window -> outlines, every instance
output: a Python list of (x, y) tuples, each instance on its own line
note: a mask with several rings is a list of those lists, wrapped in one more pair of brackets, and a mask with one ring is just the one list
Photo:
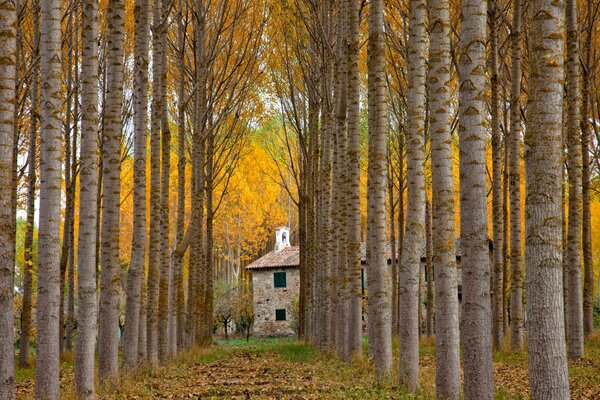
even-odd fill
[(277, 288), (284, 288), (287, 286), (286, 283), (286, 272), (275, 272), (274, 275), (274, 287)]
[(286, 319), (286, 309), (276, 309), (275, 312), (275, 320), (278, 321), (285, 321)]

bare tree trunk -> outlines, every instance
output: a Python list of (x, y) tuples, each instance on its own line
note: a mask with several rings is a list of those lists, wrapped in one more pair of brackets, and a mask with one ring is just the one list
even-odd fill
[(338, 209), (337, 217), (333, 221), (337, 250), (335, 255), (337, 282), (337, 308), (335, 312), (336, 318), (336, 346), (338, 357), (344, 360), (348, 360), (348, 354), (346, 354), (348, 335), (348, 329), (347, 300), (349, 279), (348, 278), (347, 237), (346, 216), (347, 218), (346, 193), (347, 179), (346, 175), (347, 147), (347, 130), (348, 84), (347, 25), (348, 13), (347, 8), (349, 4), (345, 1), (339, 1), (338, 32), (338, 55), (339, 59), (338, 82), (339, 87), (336, 107), (337, 141), (335, 154), (337, 155), (337, 168), (334, 172), (334, 197), (337, 198), (333, 207)]
[[(398, 251), (397, 256), (398, 264), (397, 268), (399, 273), (400, 264), (403, 258), (403, 251), (405, 231), (405, 212), (404, 189), (404, 185), (405, 181), (404, 176), (404, 136), (403, 127), (399, 126), (398, 131), (398, 183), (399, 187), (398, 198)], [(396, 324), (391, 331), (395, 331), (399, 334), (399, 287), (399, 280), (397, 279), (393, 283), (397, 288), (397, 292), (395, 300), (396, 302), (396, 306), (393, 312), (396, 318)]]
[(161, 42), (162, 0), (155, 0), (153, 12), (152, 41), (153, 78), (152, 87), (151, 122), (151, 189), (153, 193), (150, 200), (150, 226), (149, 249), (148, 293), (147, 316), (147, 351), (148, 361), (152, 364), (158, 364), (158, 305), (161, 259), (160, 246), (161, 242), (160, 231), (160, 179), (160, 151), (161, 95), (160, 81), (162, 76), (160, 66), (162, 58), (161, 52), (162, 48)]
[[(36, 385), (35, 392), (37, 398), (59, 398), (59, 346), (60, 278), (60, 209), (61, 133), (62, 119), (61, 66), (61, 2), (57, 0), (43, 0), (41, 4), (41, 36), (40, 43), (41, 83), (40, 104), (42, 104), (40, 122), (41, 149), (40, 158), (40, 205), (38, 243), (38, 295), (36, 325), (37, 337), (36, 360)], [(10, 9), (4, 8), (3, 13), (10, 13)], [(11, 217), (6, 217), (2, 221), (9, 221)], [(8, 138), (1, 143), (10, 143)], [(9, 207), (0, 207), (5, 211)], [(11, 337), (13, 334), (0, 336)], [(7, 28), (13, 24), (6, 24)]]
[[(186, 71), (185, 68), (185, 59), (187, 16), (187, 11), (184, 19), (183, 0), (179, 0), (178, 5), (179, 12), (178, 33), (178, 41), (179, 45), (178, 52), (179, 84), (178, 88), (179, 92), (178, 127), (178, 177), (176, 230), (175, 234), (177, 246), (183, 241), (185, 225), (185, 203), (186, 181), (185, 175), (186, 159), (185, 153), (186, 135), (185, 115), (186, 105), (182, 103), (185, 96)], [(184, 344), (184, 330), (185, 304), (183, 281), (183, 269), (184, 265), (182, 257), (176, 257), (175, 272), (176, 314), (177, 348), (183, 348)]]
[[(15, 2), (5, 2), (0, 10), (0, 49), (2, 53), (3, 60), (0, 66), (0, 128), (0, 159), (2, 163), (0, 167), (0, 244), (0, 311), (3, 315), (0, 319), (0, 398), (10, 400), (15, 398), (14, 377), (14, 349), (13, 282), (15, 251), (15, 230), (13, 209), (12, 205), (13, 201), (14, 157), (14, 135), (15, 123), (17, 63), (16, 59), (17, 45), (16, 35), (17, 23), (17, 16)], [(46, 293), (40, 299), (47, 302), (38, 306), (47, 309), (49, 299)], [(45, 343), (41, 342), (43, 352), (41, 356), (51, 356)], [(47, 15), (44, 21), (46, 25), (43, 31), (47, 36)], [(47, 255), (47, 239), (44, 237), (44, 249)], [(47, 287), (48, 280), (40, 282), (42, 287)], [(54, 210), (44, 207), (45, 215)], [(49, 178), (47, 169), (44, 174), (44, 178)], [(49, 109), (56, 106), (56, 102), (49, 105)], [(44, 260), (41, 264), (44, 268), (48, 261)], [(42, 362), (47, 362), (52, 359), (44, 358)], [(48, 277), (43, 270), (42, 278)], [(43, 145), (44, 154), (48, 148)], [(45, 51), (42, 55), (46, 56), (49, 52)], [(45, 184), (45, 196), (48, 188)], [(44, 234), (49, 234), (46, 228)], [(44, 90), (43, 95), (49, 94)], [(46, 337), (43, 333), (42, 338)]]
[(171, 261), (169, 250), (170, 221), (169, 206), (171, 136), (168, 118), (167, 97), (167, 50), (168, 20), (170, 8), (169, 0), (163, 0), (163, 11), (161, 17), (160, 50), (160, 63), (156, 63), (156, 73), (160, 73), (160, 104), (162, 141), (161, 152), (161, 164), (160, 215), (160, 266), (158, 312), (158, 321), (159, 329), (158, 346), (159, 360), (164, 361), (168, 358), (169, 330), (168, 306), (169, 298), (169, 281)]
[(512, 37), (511, 95), (510, 104), (510, 132), (509, 136), (510, 146), (509, 165), (510, 187), (510, 241), (511, 289), (510, 307), (511, 339), (513, 350), (522, 350), (524, 345), (523, 330), (523, 275), (521, 233), (521, 158), (520, 154), (521, 132), (521, 116), (520, 103), (521, 81), (521, 43), (520, 39), (521, 29), (521, 17), (522, 9), (521, 0), (514, 0), (513, 6)]
[(564, 332), (562, 292), (561, 215), (560, 205), (561, 175), (562, 111), (564, 68), (564, 3), (550, 0), (537, 0), (530, 3), (529, 21), (531, 29), (529, 64), (530, 78), (529, 82), (528, 129), (525, 136), (526, 154), (526, 228), (525, 259), (527, 283), (528, 346), (531, 399), (570, 399)]
[[(33, 275), (33, 245), (35, 222), (35, 195), (37, 179), (36, 167), (37, 151), (37, 134), (39, 114), (39, 61), (35, 61), (32, 67), (32, 87), (30, 93), (30, 102), (31, 106), (30, 117), (30, 130), (28, 155), (27, 200), (27, 224), (24, 243), (24, 266), (23, 289), (23, 310), (21, 320), (21, 331), (19, 361), (19, 367), (24, 368), (27, 364), (27, 359), (29, 355), (32, 307)], [(36, 60), (39, 56), (39, 44), (40, 40), (39, 33), (39, 2), (35, 1), (33, 5), (33, 45), (32, 58)]]
[(409, 4), (408, 81), (407, 105), (408, 109), (407, 177), (407, 227), (404, 239), (403, 257), (399, 270), (399, 295), (400, 351), (401, 355), (400, 362), (399, 384), (414, 393), (419, 383), (419, 316), (420, 255), (425, 236), (424, 226), (425, 216), (424, 142), (425, 138), (426, 90), (426, 55), (427, 47), (426, 24), (426, 0), (411, 0)]
[(361, 244), (360, 231), (360, 148), (359, 113), (360, 81), (358, 65), (359, 49), (359, 10), (360, 2), (356, 0), (347, 0), (348, 26), (347, 38), (348, 44), (348, 99), (347, 122), (348, 153), (347, 164), (347, 211), (348, 215), (347, 252), (349, 279), (348, 330), (347, 334), (348, 356), (362, 356), (362, 300), (361, 259), (360, 248)]
[(436, 390), (439, 398), (458, 399), (460, 394), (459, 308), (457, 290), (457, 274), (455, 240), (455, 208), (452, 164), (450, 90), (451, 71), (450, 38), (450, 16), (449, 1), (430, 2), (431, 49), (430, 54), (429, 93), (434, 93), (429, 102), (430, 133), (431, 141), (432, 205), (433, 278), (435, 285), (435, 300), (436, 365), (440, 366), (436, 371)]
[(492, 140), (492, 205), (493, 245), (495, 250), (493, 254), (492, 293), (492, 328), (493, 344), (496, 349), (501, 348), (504, 335), (503, 326), (503, 254), (500, 250), (503, 246), (503, 220), (502, 210), (503, 206), (502, 191), (502, 146), (499, 116), (499, 88), (498, 43), (499, 30), (498, 25), (498, 0), (490, 2), (490, 13), (489, 17), (491, 49), (491, 118)]
[(60, 268), (61, 278), (61, 287), (60, 291), (61, 297), (60, 308), (60, 351), (64, 352), (66, 341), (65, 302), (65, 282), (67, 278), (67, 270), (71, 245), (72, 222), (74, 217), (71, 172), (72, 156), (71, 147), (71, 129), (73, 94), (72, 69), (74, 24), (72, 12), (67, 11), (68, 14), (65, 33), (67, 58), (66, 67), (66, 102), (65, 109), (66, 115), (63, 123), (64, 145), (64, 159), (65, 209), (65, 213), (63, 225), (63, 232), (61, 248)]
[[(426, 316), (426, 332), (428, 336), (434, 336), (434, 322), (435, 302), (434, 283), (433, 276), (434, 278), (433, 261), (433, 243), (432, 232), (431, 209), (431, 204), (428, 198), (426, 201), (425, 226), (426, 260), (426, 266), (427, 278), (426, 299), (427, 303)], [(419, 296), (419, 301), (421, 301), (421, 296)]]
[(383, 0), (372, 0), (369, 19), (368, 63), (369, 141), (367, 212), (367, 255), (369, 296), (368, 297), (370, 315), (367, 322), (372, 326), (369, 330), (369, 346), (375, 362), (376, 375), (380, 380), (390, 375), (392, 362), (391, 341), (391, 277), (389, 272), (385, 253), (386, 231), (386, 219), (385, 197), (387, 179), (386, 162), (387, 144), (386, 140), (387, 120), (385, 68), (383, 6)]
[(124, 67), (123, 63), (124, 33), (124, 0), (109, 0), (108, 7), (109, 37), (107, 62), (108, 66), (107, 80), (108, 90), (105, 109), (106, 121), (103, 143), (103, 198), (102, 221), (101, 283), (99, 313), (98, 346), (98, 373), (100, 381), (116, 378), (118, 371), (118, 344), (119, 310), (118, 305), (120, 281), (119, 244), (120, 202), (121, 138), (122, 123), (121, 118), (123, 91), (123, 75)]
[[(503, 330), (505, 336), (509, 331), (509, 279), (510, 261), (509, 246), (509, 188), (509, 181), (510, 137), (505, 130), (503, 144), (504, 150), (503, 173), (503, 205), (502, 209), (503, 219), (503, 236), (502, 240), (503, 274), (502, 298)], [(503, 112), (505, 129), (507, 129), (507, 122), (508, 112), (505, 100), (504, 102)], [(498, 251), (498, 247), (495, 245), (495, 251)], [(505, 92), (504, 98), (507, 97)]]
[(142, 282), (145, 274), (146, 239), (146, 171), (147, 133), (148, 83), (148, 63), (150, 2), (142, 0), (137, 0), (134, 5), (134, 27), (135, 31), (134, 46), (135, 60), (134, 95), (134, 214), (131, 261), (127, 281), (127, 294), (125, 316), (125, 329), (123, 339), (123, 360), (126, 368), (133, 368), (141, 361), (138, 354), (140, 327), (140, 315)]
[[(592, 57), (593, 35), (597, 12), (593, 12), (593, 0), (587, 0), (587, 36), (585, 44), (585, 50), (583, 63), (584, 67), (583, 76), (581, 114), (581, 127), (582, 139), (581, 143), (582, 153), (582, 237), (584, 277), (583, 300), (583, 320), (584, 334), (589, 336), (593, 331), (593, 308), (594, 276), (593, 265), (592, 246), (590, 196), (590, 157), (589, 153), (590, 141), (590, 125), (589, 121), (590, 103), (590, 99), (594, 74), (591, 69), (594, 68)], [(600, 289), (598, 298), (600, 299)]]
[(490, 274), (488, 239), (486, 184), (486, 118), (484, 114), (486, 95), (486, 81), (485, 66), (487, 31), (487, 3), (476, 0), (463, 0), (462, 5), (462, 18), (460, 40), (460, 52), (459, 135), (460, 176), (461, 236), (462, 302), (461, 339), (462, 343), (464, 380), (464, 399), (494, 399), (491, 328)]
[(566, 74), (566, 82), (565, 87), (567, 99), (567, 156), (569, 187), (569, 204), (566, 258), (567, 262), (569, 294), (568, 303), (568, 318), (567, 339), (569, 344), (568, 349), (568, 355), (570, 359), (578, 359), (583, 357), (584, 350), (582, 273), (581, 268), (581, 211), (582, 203), (581, 173), (582, 161), (580, 122), (579, 47), (579, 34), (577, 22), (577, 4), (575, 0), (566, 0), (566, 7), (567, 53)]
[(78, 261), (78, 299), (75, 374), (75, 385), (79, 398), (93, 400), (95, 396), (94, 384), (95, 380), (95, 370), (94, 366), (95, 356), (97, 313), (96, 256), (96, 227), (98, 223), (96, 214), (98, 175), (98, 47), (97, 39), (98, 29), (98, 3), (93, 0), (85, 0), (82, 5), (82, 115), (81, 156), (79, 220)]
[[(73, 339), (75, 332), (75, 227), (74, 229), (75, 219), (74, 215), (76, 182), (78, 170), (77, 156), (78, 144), (77, 138), (78, 134), (79, 106), (79, 55), (78, 48), (76, 46), (74, 60), (74, 80), (73, 127), (72, 158), (71, 171), (72, 185), (71, 189), (73, 217), (70, 222), (70, 238), (68, 265), (68, 288), (67, 307), (65, 348), (70, 352), (73, 348)], [(75, 19), (75, 36), (79, 39), (79, 16), (76, 12)]]

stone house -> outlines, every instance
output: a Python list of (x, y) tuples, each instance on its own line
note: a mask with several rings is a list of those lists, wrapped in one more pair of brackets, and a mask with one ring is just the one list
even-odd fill
[(245, 268), (252, 273), (254, 317), (254, 335), (259, 336), (291, 336), (295, 334), (293, 327), (293, 304), (299, 297), (300, 284), (299, 267), (299, 247), (290, 247), (289, 238), (289, 228), (281, 227), (276, 229), (276, 238), (274, 250), (253, 262)]
[[(289, 228), (281, 227), (276, 230), (276, 241), (274, 250), (245, 267), (252, 273), (254, 315), (255, 313), (254, 333), (258, 336), (290, 336), (294, 334), (292, 327), (292, 304), (298, 300), (300, 283), (299, 276), (299, 247), (289, 245)], [(460, 238), (456, 237), (456, 253), (458, 294), (459, 302), (462, 297), (461, 253)], [(423, 245), (421, 260), (421, 292), (422, 302), (426, 301), (426, 289), (428, 278), (425, 266), (426, 262), (425, 249)], [(363, 295), (367, 289), (366, 264), (366, 244), (362, 242), (361, 249), (362, 278)], [(391, 265), (391, 243), (386, 245), (386, 255), (389, 265)], [(493, 250), (493, 242), (489, 239), (489, 257), (491, 262)], [(366, 321), (366, 314), (362, 319)]]

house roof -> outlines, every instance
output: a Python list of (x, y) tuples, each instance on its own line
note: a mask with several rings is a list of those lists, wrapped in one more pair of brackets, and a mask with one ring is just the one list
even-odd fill
[(273, 251), (256, 260), (247, 266), (246, 269), (251, 270), (274, 268), (282, 268), (299, 267), (299, 246), (292, 246), (290, 247), (285, 247), (278, 251)]
[[(246, 269), (251, 270), (274, 268), (290, 268), (299, 266), (299, 246), (293, 246), (291, 247), (285, 247), (279, 251), (273, 251), (256, 260), (247, 266)], [(461, 258), (461, 242), (460, 237), (457, 237), (455, 242), (456, 256), (457, 259)], [(366, 263), (366, 242), (361, 242), (361, 263)], [(385, 248), (385, 253), (389, 263), (391, 259), (391, 243), (387, 241)], [(425, 245), (423, 245), (421, 252), (421, 259), (425, 261)], [(492, 249), (493, 243), (491, 239), (489, 239), (489, 248)]]

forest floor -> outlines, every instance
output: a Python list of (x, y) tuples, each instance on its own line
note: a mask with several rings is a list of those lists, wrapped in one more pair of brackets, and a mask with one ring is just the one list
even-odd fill
[[(434, 399), (435, 377), (435, 349), (431, 341), (423, 340), (421, 346), (421, 392), (415, 396), (409, 396), (392, 383), (379, 385), (375, 383), (373, 366), (365, 360), (354, 360), (350, 365), (318, 352), (310, 346), (288, 339), (251, 339), (249, 343), (242, 339), (232, 339), (227, 341), (219, 340), (215, 346), (183, 355), (163, 366), (153, 369), (141, 369), (130, 375), (122, 376), (118, 385), (102, 387), (99, 392), (100, 399), (298, 399)], [(496, 399), (528, 399), (527, 354), (504, 351), (494, 353)], [(586, 345), (586, 357), (582, 360), (569, 363), (572, 399), (600, 399), (600, 334), (596, 334)], [(18, 369), (17, 374), (17, 396), (20, 400), (33, 398), (33, 369)], [(73, 362), (66, 356), (61, 369), (61, 390), (63, 399), (74, 399), (73, 388)], [(397, 353), (397, 340), (394, 347)], [(390, 381), (396, 382), (396, 376)]]

